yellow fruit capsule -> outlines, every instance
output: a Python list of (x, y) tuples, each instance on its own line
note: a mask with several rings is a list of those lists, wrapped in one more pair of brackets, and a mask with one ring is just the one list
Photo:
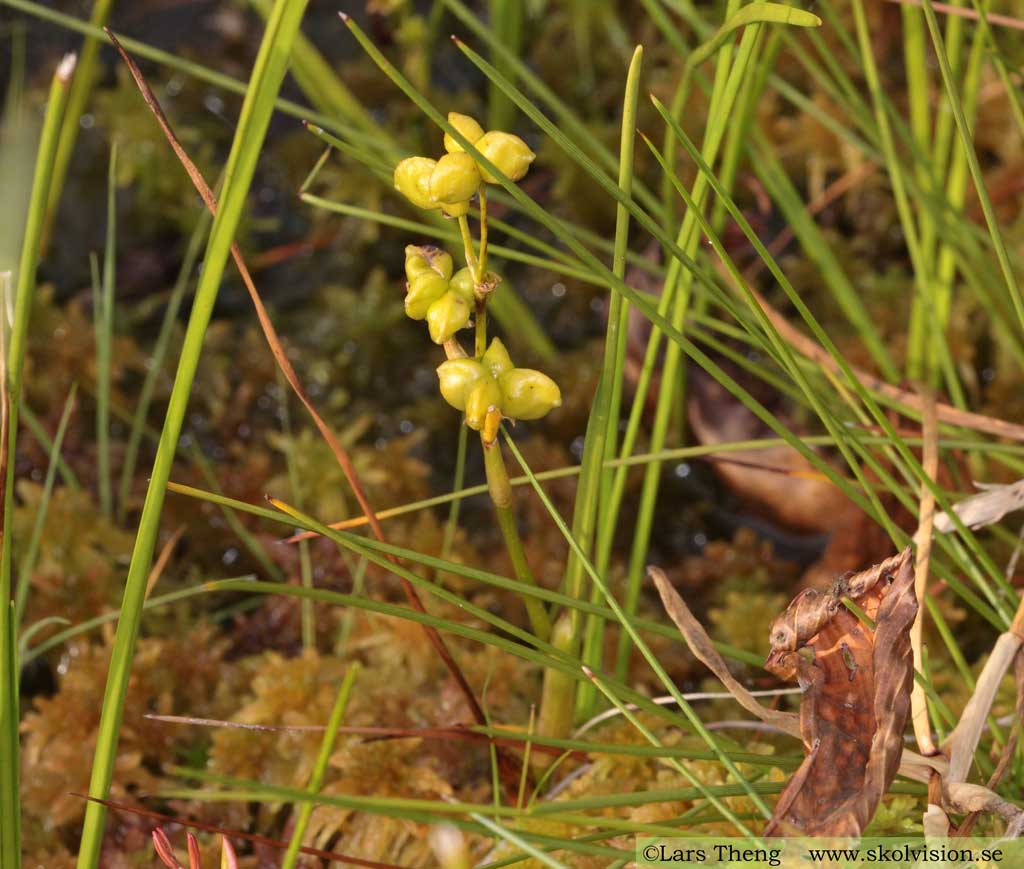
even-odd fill
[(421, 273), (434, 273), (446, 279), (451, 277), (453, 269), (452, 256), (442, 249), (432, 245), (408, 245), (405, 249), (405, 269), (407, 279), (411, 282)]
[[(473, 145), (484, 135), (484, 131), (478, 122), (470, 116), (454, 112), (449, 112), (447, 121)], [(450, 153), (464, 152), (463, 147), (447, 132), (444, 137), (444, 146), (446, 151)]]
[(430, 195), (436, 201), (444, 205), (455, 205), (469, 201), (479, 188), (482, 182), (480, 173), (474, 160), (468, 153), (449, 153), (439, 159), (430, 177)]
[(428, 209), (438, 208), (438, 204), (432, 200), (430, 193), (430, 179), (437, 162), (428, 158), (416, 156), (404, 159), (396, 166), (394, 174), (394, 187), (418, 207)]
[(442, 344), (453, 336), (459, 330), (466, 326), (470, 318), (471, 308), (468, 302), (456, 293), (447, 292), (429, 306), (426, 316), (429, 332), (432, 340), (437, 344)]
[[(536, 156), (523, 140), (514, 135), (498, 131), (489, 131), (474, 144), (477, 149), (512, 181), (517, 181), (526, 175), (530, 165)], [(481, 166), (480, 171), (485, 182), (498, 183), (496, 178)]]
[(482, 363), (493, 376), (497, 378), (509, 371), (513, 370), (514, 366), (502, 341), (498, 338), (494, 338), (487, 350), (481, 358)]
[(486, 375), (468, 389), (466, 397), (465, 415), (467, 425), (474, 430), (480, 431), (485, 424), (490, 408), (496, 408), (500, 409), (502, 396), (498, 384), (492, 377)]
[(502, 395), (502, 411), (507, 417), (524, 420), (534, 420), (544, 416), (552, 409), (560, 406), (562, 402), (559, 387), (551, 378), (541, 372), (530, 369), (514, 369), (501, 375), (498, 380)]
[(438, 301), (449, 290), (449, 280), (431, 270), (416, 275), (407, 285), (407, 293), (405, 301), (405, 309), (407, 316), (415, 320), (421, 320), (425, 318), (431, 305)]
[(482, 378), (486, 376), (486, 369), (476, 360), (465, 358), (448, 360), (440, 365), (437, 369), (441, 394), (448, 403), (457, 410), (464, 411), (466, 407), (466, 400), (470, 388)]
[(463, 268), (452, 276), (450, 283), (450, 289), (468, 302), (475, 302), (474, 282), (470, 268)]

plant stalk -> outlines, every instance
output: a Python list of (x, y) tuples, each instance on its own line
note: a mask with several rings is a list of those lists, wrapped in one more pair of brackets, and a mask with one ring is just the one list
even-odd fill
[[(496, 517), (512, 563), (516, 578), (522, 582), (537, 584), (526, 558), (521, 538), (516, 523), (512, 499), (512, 489), (502, 454), (500, 444), (496, 441), (489, 443), (481, 436), (484, 454), (488, 491), (495, 508)], [(535, 598), (525, 598), (524, 603), (535, 635), (543, 641), (547, 642), (551, 634), (550, 619), (541, 601)]]
[(59, 65), (52, 80), (34, 173), (32, 191), (19, 261), (13, 321), (10, 333), (6, 334), (6, 322), (1, 324), (3, 357), (0, 372), (4, 380), (1, 389), (9, 405), (4, 417), (4, 438), (0, 453), (3, 502), (0, 518), (0, 687), (0, 754), (3, 758), (0, 775), (0, 865), (16, 869), (21, 865), (19, 753), (19, 669), (16, 646), (12, 589), (12, 544), (8, 519), (13, 516), (14, 476), (6, 465), (15, 458), (20, 400), (29, 321), (36, 288), (36, 272), (53, 172), (53, 166), (76, 60), (74, 55), (67, 55)]

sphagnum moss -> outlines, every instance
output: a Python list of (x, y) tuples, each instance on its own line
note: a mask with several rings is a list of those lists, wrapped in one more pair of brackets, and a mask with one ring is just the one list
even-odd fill
[[(407, 157), (394, 168), (394, 187), (419, 208), (441, 209), (447, 217), (458, 219), (466, 267), (455, 273), (452, 255), (434, 245), (411, 245), (406, 248), (406, 314), (414, 320), (426, 320), (431, 339), (444, 348), (447, 360), (437, 368), (441, 395), (454, 408), (463, 412), (467, 426), (480, 433), (489, 491), (517, 578), (536, 585), (515, 522), (512, 491), (497, 435), (502, 420), (536, 420), (562, 404), (558, 385), (543, 372), (515, 367), (503, 343), (496, 337), (487, 345), (487, 302), (501, 282), (500, 276), (487, 270), (487, 213), (485, 184), (498, 182), (448, 134), (443, 142), (447, 153), (436, 160), (420, 156)], [(521, 138), (501, 130), (485, 131), (475, 119), (452, 111), (447, 120), (510, 180), (522, 180), (536, 156)], [(524, 601), (534, 633), (545, 642), (550, 635), (550, 618), (541, 602), (532, 598)], [(476, 196), (480, 207), (478, 253), (467, 218), (470, 201)], [(473, 356), (465, 352), (455, 335), (470, 324), (473, 317), (475, 335)]]

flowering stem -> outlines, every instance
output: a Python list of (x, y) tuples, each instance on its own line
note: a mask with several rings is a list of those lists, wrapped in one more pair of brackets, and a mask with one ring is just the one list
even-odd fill
[(477, 359), (481, 358), (486, 350), (486, 334), (487, 326), (486, 297), (478, 297), (476, 303), (475, 336), (475, 355)]
[(480, 232), (480, 241), (479, 270), (481, 278), (486, 274), (487, 256), (488, 229), (487, 216), (487, 201), (485, 187), (481, 186), (479, 190)]
[[(481, 440), (484, 453), (486, 474), (489, 494), (494, 504), (499, 527), (506, 545), (516, 577), (519, 581), (537, 585), (536, 580), (528, 564), (517, 526), (512, 503), (512, 490), (499, 441), (488, 443), (482, 435)], [(541, 601), (535, 598), (526, 598), (524, 601), (534, 634), (543, 641), (548, 641), (551, 631), (550, 619)]]
[(487, 245), (488, 234), (487, 223), (487, 204), (485, 188), (481, 186), (479, 190), (480, 216), (479, 258), (474, 257), (472, 240), (467, 219), (463, 216), (458, 219), (466, 252), (466, 259), (476, 288), (475, 331), (475, 357), (480, 359), (486, 350), (487, 342), (487, 318), (486, 309), (488, 289), (483, 286), (486, 273)]
[(480, 267), (474, 252), (474, 248), (467, 218), (463, 215), (458, 218), (459, 226), (464, 246), (465, 258), (472, 277), (475, 284), (479, 284), (481, 279), (481, 272)]

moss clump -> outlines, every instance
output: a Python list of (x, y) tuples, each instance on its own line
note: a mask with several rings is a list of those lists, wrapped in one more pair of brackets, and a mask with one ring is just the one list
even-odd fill
[[(119, 602), (124, 564), (131, 551), (133, 536), (96, 511), (94, 497), (89, 491), (57, 487), (53, 493), (42, 532), (36, 564), (30, 580), (25, 619), (27, 625), (56, 613), (72, 622), (83, 621), (116, 606)], [(14, 533), (19, 545), (18, 558), (22, 557), (36, 519), (43, 492), (42, 486), (23, 479), (16, 484), (20, 502), (14, 513)]]
[[(124, 719), (111, 799), (131, 802), (134, 791), (154, 789), (160, 782), (160, 769), (204, 741), (199, 732), (146, 719), (146, 713), (174, 714), (186, 708), (192, 715), (216, 717), (224, 713), (223, 701), (232, 702), (218, 692), (223, 682), (225, 639), (219, 637), (211, 626), (201, 624), (183, 635), (139, 640), (125, 706)], [(78, 641), (70, 644), (59, 661), (60, 689), (51, 697), (35, 699), (22, 722), (22, 804), (35, 823), (28, 828), (42, 836), (38, 842), (26, 841), (27, 848), (46, 847), (72, 832), (84, 813), (85, 802), (70, 792), (87, 792), (99, 720), (97, 697), (101, 698), (109, 664), (110, 646)]]

